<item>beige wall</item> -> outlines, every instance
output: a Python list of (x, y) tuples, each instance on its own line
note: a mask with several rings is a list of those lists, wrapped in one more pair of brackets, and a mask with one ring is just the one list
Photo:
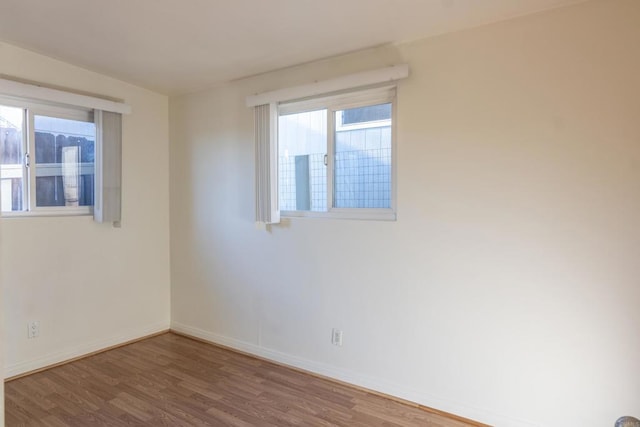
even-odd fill
[[(252, 352), (500, 426), (607, 426), (624, 414), (640, 415), (640, 285), (640, 226), (640, 1), (609, 0), (592, 2), (391, 48), (384, 48), (276, 72), (170, 100), (172, 323), (176, 328)], [(246, 95), (402, 62), (410, 64), (412, 76), (398, 86), (398, 222), (291, 219), (267, 232), (254, 229), (252, 114), (243, 104)], [(330, 345), (331, 327), (344, 329), (344, 347)]]
[[(132, 106), (133, 114), (123, 117), (123, 213), (122, 228), (117, 229), (107, 224), (97, 224), (88, 216), (74, 217), (2, 218), (1, 223), (1, 248), (0, 277), (2, 281), (4, 327), (3, 347), (5, 375), (10, 376), (167, 328), (169, 324), (169, 296), (168, 105), (167, 97), (0, 42), (0, 73), (45, 83), (122, 99)], [(40, 338), (27, 340), (27, 324), (28, 320), (40, 320)]]

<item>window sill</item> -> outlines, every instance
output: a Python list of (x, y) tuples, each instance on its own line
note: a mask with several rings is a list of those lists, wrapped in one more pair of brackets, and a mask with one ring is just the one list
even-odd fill
[(78, 216), (93, 216), (93, 211), (91, 207), (86, 209), (53, 209), (30, 211), (8, 212), (2, 212), (1, 218), (18, 218), (41, 217), (55, 217)]
[(336, 219), (363, 220), (364, 221), (397, 221), (397, 213), (391, 209), (333, 209), (327, 212), (307, 211), (281, 211), (281, 217), (286, 218), (313, 218)]

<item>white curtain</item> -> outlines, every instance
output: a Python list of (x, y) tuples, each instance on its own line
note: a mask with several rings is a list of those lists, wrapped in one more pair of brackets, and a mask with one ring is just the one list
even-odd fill
[(256, 181), (256, 222), (262, 224), (272, 224), (280, 222), (280, 214), (278, 206), (278, 179), (277, 126), (276, 103), (260, 105), (254, 107), (255, 123), (255, 155), (256, 171), (255, 175)]
[(101, 223), (106, 222), (111, 222), (116, 226), (120, 226), (121, 216), (121, 190), (122, 136), (122, 114), (113, 112), (94, 110), (97, 136), (95, 167), (94, 220)]

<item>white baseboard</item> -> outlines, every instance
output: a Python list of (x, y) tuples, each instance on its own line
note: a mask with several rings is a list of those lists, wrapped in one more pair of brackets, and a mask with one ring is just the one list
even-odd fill
[(367, 376), (315, 361), (302, 358), (266, 348), (247, 342), (231, 338), (177, 322), (171, 322), (171, 330), (234, 349), (285, 365), (338, 380), (350, 384), (402, 399), (435, 409), (490, 425), (504, 427), (539, 427), (539, 424), (493, 413), (492, 412), (445, 400), (381, 379)]
[(5, 366), (4, 378), (8, 378), (28, 372), (40, 369), (73, 359), (98, 351), (160, 332), (168, 330), (170, 326), (166, 323), (162, 323), (141, 328), (129, 330), (125, 333), (113, 336), (105, 339), (101, 339), (74, 346), (36, 358), (22, 361)]

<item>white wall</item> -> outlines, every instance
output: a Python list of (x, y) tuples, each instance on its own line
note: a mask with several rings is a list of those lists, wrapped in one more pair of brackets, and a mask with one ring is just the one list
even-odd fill
[[(0, 73), (72, 89), (123, 99), (132, 106), (133, 114), (123, 117), (123, 211), (122, 228), (118, 229), (106, 224), (95, 224), (91, 217), (4, 218), (0, 221), (2, 234), (0, 272), (4, 300), (3, 307), (5, 334), (3, 341), (5, 375), (9, 376), (168, 328), (170, 311), (168, 162), (168, 98), (116, 80), (5, 44), (0, 42)], [(40, 320), (40, 338), (27, 340), (27, 324), (29, 320)]]
[[(4, 426), (4, 381), (0, 381), (0, 426)], [(5, 343), (4, 339), (5, 335), (4, 330), (4, 316), (0, 316), (0, 348), (4, 349)], [(3, 302), (3, 287), (2, 276), (0, 273), (0, 307), (4, 307)], [(0, 226), (0, 261), (2, 258), (2, 229)], [(4, 351), (0, 351), (0, 366), (4, 368)], [(0, 211), (0, 221), (2, 215)]]
[[(609, 426), (624, 413), (640, 416), (640, 262), (640, 48), (640, 1), (609, 0), (592, 2), (390, 48), (383, 48), (284, 70), (170, 100), (172, 324), (175, 328), (478, 420), (502, 426)], [(254, 229), (252, 115), (243, 102), (247, 95), (402, 62), (410, 64), (412, 76), (400, 84), (398, 98), (398, 222), (368, 222), (293, 218), (267, 232)], [(344, 329), (344, 347), (330, 345), (331, 327)]]

